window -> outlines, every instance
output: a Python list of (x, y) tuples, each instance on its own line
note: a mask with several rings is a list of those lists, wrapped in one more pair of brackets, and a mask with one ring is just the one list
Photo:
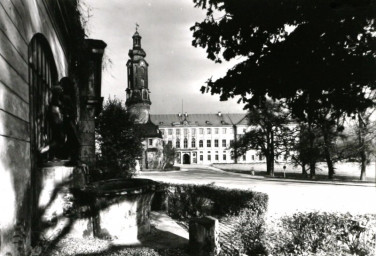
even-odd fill
[(203, 146), (203, 140), (199, 140), (199, 147), (202, 148)]
[(231, 160), (234, 160), (234, 151), (232, 151), (230, 152), (231, 156)]
[(207, 128), (207, 134), (211, 134), (211, 128)]
[(162, 135), (166, 134), (165, 133), (165, 130), (164, 129), (160, 129)]
[(217, 155), (215, 155), (215, 160), (218, 161), (219, 160), (219, 156)]
[(188, 129), (184, 129), (184, 136), (186, 136), (187, 138), (188, 134)]
[(246, 161), (246, 155), (243, 155), (242, 159), (243, 157), (243, 161)]
[(180, 164), (181, 164), (181, 154), (179, 153), (176, 154), (177, 163)]
[(148, 139), (149, 145), (150, 146), (154, 145), (153, 144), (153, 139)]
[(176, 129), (176, 135), (180, 135), (180, 129)]
[(230, 146), (232, 147), (234, 143), (234, 140), (230, 140)]
[(172, 129), (168, 129), (168, 135), (172, 135), (172, 131), (174, 131)]
[[(30, 108), (31, 120), (30, 124), (31, 132), (31, 138), (32, 147), (36, 149), (46, 146), (46, 141), (50, 141), (51, 131), (48, 113), (51, 95), (51, 89), (53, 85), (57, 83), (57, 73), (54, 59), (49, 45), (46, 39), (41, 35), (37, 34), (32, 39), (29, 45), (29, 73), (30, 93), (31, 97)], [(73, 101), (74, 101), (74, 87), (70, 86), (68, 94), (71, 95)], [(71, 102), (74, 107), (76, 102)]]
[(194, 128), (190, 131), (192, 132), (192, 136), (195, 136), (196, 132), (196, 129)]
[(219, 142), (216, 138), (216, 140), (214, 140), (214, 145), (215, 147), (219, 147)]
[(184, 138), (184, 148), (188, 148), (188, 139), (186, 138)]
[(215, 130), (214, 128), (215, 134), (219, 134), (219, 128), (215, 128)]
[(254, 161), (255, 160), (255, 156), (253, 154), (252, 156), (252, 160)]
[[(142, 97), (145, 101), (146, 100), (148, 99), (148, 95), (146, 90), (145, 89), (141, 90), (143, 91)], [(144, 81), (145, 80), (141, 79), (141, 83), (142, 85), (140, 86), (144, 87)]]
[(222, 131), (223, 134), (226, 134), (227, 130), (226, 128), (223, 128)]
[(203, 155), (200, 155), (200, 161), (203, 161)]
[(171, 146), (172, 146), (172, 140), (168, 140), (168, 143), (167, 144)]
[(260, 153), (259, 158), (260, 161), (263, 160), (262, 155)]
[(196, 143), (195, 138), (192, 138), (191, 143), (191, 147), (194, 148), (196, 147)]
[(226, 160), (226, 154), (224, 152), (223, 156), (223, 160)]
[(176, 148), (180, 148), (180, 140), (176, 140)]
[(224, 138), (222, 141), (222, 147), (226, 147), (226, 140)]
[(204, 129), (203, 128), (199, 128), (199, 134), (203, 134)]
[(207, 147), (211, 147), (211, 140), (207, 140)]
[(208, 153), (207, 158), (210, 162), (211, 160), (211, 155), (209, 154)]

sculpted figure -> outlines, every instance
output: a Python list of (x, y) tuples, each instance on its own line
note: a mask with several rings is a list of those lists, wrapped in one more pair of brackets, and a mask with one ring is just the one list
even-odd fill
[(52, 95), (51, 102), (49, 108), (49, 113), (48, 117), (51, 130), (51, 138), (47, 145), (39, 150), (41, 154), (49, 153), (49, 158), (47, 159), (55, 161), (63, 159), (63, 148), (65, 141), (66, 137), (64, 127), (64, 119), (62, 109), (62, 99), (63, 91), (62, 87), (58, 85), (52, 88)]
[(48, 145), (40, 149), (41, 155), (48, 153), (48, 161), (54, 161), (69, 160), (74, 163), (77, 161), (78, 157), (79, 144), (78, 133), (76, 127), (76, 110), (74, 98), (74, 91), (73, 84), (68, 77), (60, 80), (60, 84), (52, 88), (52, 94), (51, 103), (49, 107), (49, 122), (51, 130), (51, 137)]

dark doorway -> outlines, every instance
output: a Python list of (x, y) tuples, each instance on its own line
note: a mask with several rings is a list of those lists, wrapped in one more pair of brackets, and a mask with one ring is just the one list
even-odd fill
[(190, 155), (188, 154), (184, 154), (183, 157), (183, 164), (190, 164)]

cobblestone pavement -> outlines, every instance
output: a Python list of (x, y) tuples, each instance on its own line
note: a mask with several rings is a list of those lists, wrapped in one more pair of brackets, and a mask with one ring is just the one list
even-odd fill
[(305, 211), (349, 212), (353, 214), (362, 213), (369, 213), (376, 214), (376, 188), (374, 184), (367, 184), (363, 185), (348, 183), (312, 182), (288, 181), (272, 180), (255, 178), (246, 174), (242, 174), (225, 172), (209, 166), (194, 166), (182, 166), (182, 171), (140, 173), (138, 177), (153, 179), (159, 181), (175, 183), (207, 184), (212, 183), (218, 186), (222, 186), (230, 188), (249, 189), (266, 193), (269, 195), (269, 205), (268, 216), (271, 217)]

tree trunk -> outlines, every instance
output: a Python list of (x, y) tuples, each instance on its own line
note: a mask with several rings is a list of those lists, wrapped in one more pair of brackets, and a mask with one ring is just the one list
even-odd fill
[(312, 156), (309, 161), (310, 171), (310, 177), (311, 179), (315, 179), (315, 175), (316, 159), (316, 155), (313, 154), (314, 151), (314, 140), (315, 140), (313, 131), (312, 130), (312, 126), (311, 122), (308, 122), (308, 127), (309, 139), (309, 143), (310, 151), (313, 155)]
[(302, 164), (302, 174), (305, 178), (306, 177), (308, 176), (306, 168), (306, 164), (304, 161)]
[(266, 174), (269, 175), (271, 174), (271, 168), (270, 164), (269, 155), (267, 154), (265, 154), (266, 160), (266, 165), (267, 169)]
[(267, 171), (267, 175), (271, 175), (270, 157), (270, 138), (269, 133), (267, 130), (266, 137), (266, 148), (265, 153), (266, 161)]
[(325, 158), (327, 163), (328, 169), (328, 175), (329, 179), (333, 179), (334, 171), (334, 167), (333, 162), (331, 158), (330, 145), (330, 140), (329, 138), (327, 129), (324, 127), (323, 126), (322, 130), (324, 138), (324, 148)]
[(271, 131), (270, 136), (269, 154), (270, 168), (270, 176), (274, 177), (274, 135), (273, 131)]
[(359, 127), (358, 135), (360, 150), (359, 154), (361, 162), (361, 170), (360, 179), (361, 181), (365, 181), (366, 179), (366, 171), (367, 159), (365, 150), (364, 139), (363, 133), (364, 127), (361, 117), (360, 113), (358, 113), (358, 117)]
[(365, 181), (366, 179), (366, 170), (367, 160), (366, 155), (364, 149), (362, 149), (360, 153), (361, 157), (361, 172), (360, 179), (361, 181)]

